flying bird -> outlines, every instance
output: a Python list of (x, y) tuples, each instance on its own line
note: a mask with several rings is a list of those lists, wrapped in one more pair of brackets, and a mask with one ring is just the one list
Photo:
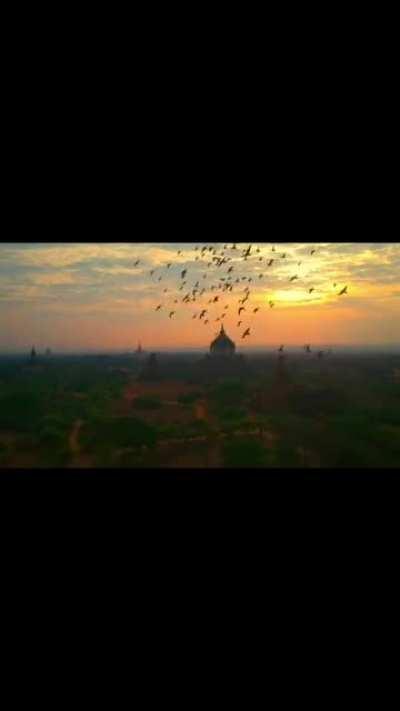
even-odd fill
[(316, 251), (314, 248), (310, 253), (311, 257)]
[(296, 275), (292, 277), (291, 277), (289, 281), (292, 282), (298, 279), (298, 276)]
[(187, 269), (184, 269), (181, 273), (181, 277), (183, 280), (187, 272)]
[(161, 309), (162, 307), (161, 303), (160, 305), (157, 306), (155, 310), (157, 311)]
[(238, 315), (240, 316), (240, 314), (244, 309), (245, 311), (245, 307), (241, 306), (243, 307), (240, 307), (238, 311)]
[(170, 318), (175, 314), (175, 311), (171, 311), (169, 315), (169, 319)]
[(310, 294), (316, 289), (313, 287), (309, 289), (309, 294)]
[(242, 338), (243, 340), (245, 337), (250, 335), (250, 328), (249, 328), (243, 333)]
[(346, 286), (339, 292), (339, 296), (345, 294), (347, 294), (347, 291), (348, 287)]

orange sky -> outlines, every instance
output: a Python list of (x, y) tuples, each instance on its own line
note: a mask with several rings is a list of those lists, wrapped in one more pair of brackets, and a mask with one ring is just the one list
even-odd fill
[[(209, 249), (201, 255), (200, 250), (207, 243), (167, 244), (4, 244), (0, 245), (0, 351), (25, 350), (35, 344), (39, 350), (48, 346), (55, 350), (113, 350), (135, 348), (139, 339), (148, 350), (166, 347), (207, 347), (223, 322), (228, 333), (238, 346), (273, 346), (278, 343), (300, 346), (304, 344), (383, 345), (400, 343), (400, 243), (322, 243), (318, 244), (290, 243), (253, 243), (246, 262), (242, 256), (251, 243), (237, 243), (237, 250), (232, 250), (232, 243), (208, 243), (215, 253)], [(237, 312), (246, 286), (251, 290), (240, 319)], [(232, 292), (217, 290), (229, 277), (229, 267)], [(212, 256), (230, 259), (219, 266), (212, 262)], [(181, 302), (186, 293), (197, 299), (189, 303)], [(248, 326), (251, 333), (244, 343), (241, 337)], [(219, 300), (215, 305), (207, 302), (219, 294)], [(348, 294), (339, 296), (339, 291), (346, 285)], [(200, 322), (199, 315), (206, 308), (207, 315)], [(160, 302), (163, 309), (154, 311)]]

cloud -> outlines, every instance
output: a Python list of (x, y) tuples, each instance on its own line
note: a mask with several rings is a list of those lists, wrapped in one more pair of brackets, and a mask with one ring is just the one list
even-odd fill
[[(204, 338), (189, 320), (198, 307), (198, 303), (182, 304), (182, 298), (199, 282), (199, 289), (219, 285), (221, 277), (227, 278), (227, 266), (233, 266), (233, 279), (241, 278), (233, 293), (223, 297), (231, 307), (228, 313), (236, 314), (235, 307), (247, 284), (251, 289), (251, 304), (261, 305), (260, 324), (265, 317), (264, 308), (277, 327), (278, 321), (266, 304), (270, 297), (277, 303), (274, 312), (285, 313), (285, 318), (299, 319), (305, 313), (318, 320), (346, 319), (374, 322), (377, 330), (380, 322), (395, 324), (398, 311), (400, 260), (400, 244), (382, 243), (344, 244), (318, 243), (314, 255), (309, 254), (313, 245), (297, 243), (280, 243), (272, 253), (272, 243), (261, 243), (254, 245), (251, 258), (244, 263), (241, 252), (249, 243), (239, 243), (237, 251), (227, 250), (232, 261), (222, 267), (206, 266), (212, 260), (209, 251), (204, 264), (196, 259), (200, 251), (195, 249), (196, 243), (106, 244), (37, 244), (15, 245), (9, 243), (0, 245), (0, 300), (3, 313), (15, 315), (17, 308), (29, 324), (29, 313), (44, 323), (47, 315), (75, 322), (84, 317), (89, 319), (79, 336), (83, 338), (90, 327), (99, 329), (102, 322), (140, 322), (143, 329), (152, 327), (159, 337), (179, 338), (180, 328), (194, 337)], [(165, 321), (165, 313), (155, 314), (155, 305), (161, 301), (167, 307), (177, 308), (178, 314), (176, 323)], [(219, 305), (208, 305), (211, 292), (207, 291), (201, 300), (210, 311), (210, 321), (220, 316)], [(179, 290), (182, 268), (187, 268), (186, 284), (183, 290)], [(350, 294), (339, 298), (338, 291), (347, 283)], [(236, 327), (233, 316), (228, 315), (226, 321)], [(266, 259), (275, 258), (272, 268), (267, 266)], [(293, 284), (289, 280), (294, 274), (300, 277)], [(221, 248), (221, 243), (211, 243), (207, 245)], [(165, 267), (170, 261), (173, 265), (169, 270)], [(244, 283), (242, 276), (253, 280)], [(139, 267), (133, 265), (140, 258)], [(309, 295), (311, 286), (316, 290)]]

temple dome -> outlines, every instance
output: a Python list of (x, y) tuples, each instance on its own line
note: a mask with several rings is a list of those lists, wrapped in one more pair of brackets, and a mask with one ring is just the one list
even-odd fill
[(228, 356), (234, 355), (236, 347), (234, 342), (226, 335), (223, 325), (221, 325), (221, 330), (219, 334), (215, 340), (211, 343), (210, 348), (211, 355)]

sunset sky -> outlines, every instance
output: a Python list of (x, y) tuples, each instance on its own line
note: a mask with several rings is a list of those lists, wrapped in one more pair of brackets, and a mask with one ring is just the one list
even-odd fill
[[(165, 347), (198, 347), (206, 350), (223, 322), (227, 332), (239, 347), (287, 345), (382, 345), (400, 344), (400, 243), (275, 243), (275, 253), (272, 243), (253, 243), (249, 260), (244, 261), (242, 253), (251, 243), (236, 243), (238, 249), (232, 250), (232, 242), (183, 243), (144, 243), (76, 244), (4, 243), (0, 245), (0, 352), (28, 351), (34, 344), (39, 352), (49, 346), (54, 351), (109, 351), (135, 349), (139, 340), (147, 350)], [(202, 246), (214, 247), (220, 253), (226, 243), (225, 255), (232, 259), (221, 266), (206, 267), (213, 255), (209, 250), (203, 259), (196, 260)], [(219, 302), (211, 305), (207, 301), (219, 293), (216, 288), (222, 276), (226, 281), (230, 266), (234, 290), (220, 294)], [(238, 300), (243, 297), (246, 285), (250, 288), (250, 299), (245, 303), (246, 311), (241, 314), (242, 326), (238, 327)], [(194, 289), (196, 281), (206, 291), (189, 304), (182, 303), (183, 297)], [(201, 309), (207, 309), (208, 325), (198, 319)], [(248, 326), (252, 335), (243, 342), (241, 335)], [(349, 294), (339, 296), (340, 290), (347, 285)], [(267, 261), (273, 257), (275, 262), (268, 268)], [(226, 311), (224, 321), (215, 321)], [(164, 306), (156, 313), (155, 308), (161, 302)], [(173, 310), (177, 311), (171, 319), (167, 316)], [(181, 273), (186, 267), (187, 273), (183, 280)]]

